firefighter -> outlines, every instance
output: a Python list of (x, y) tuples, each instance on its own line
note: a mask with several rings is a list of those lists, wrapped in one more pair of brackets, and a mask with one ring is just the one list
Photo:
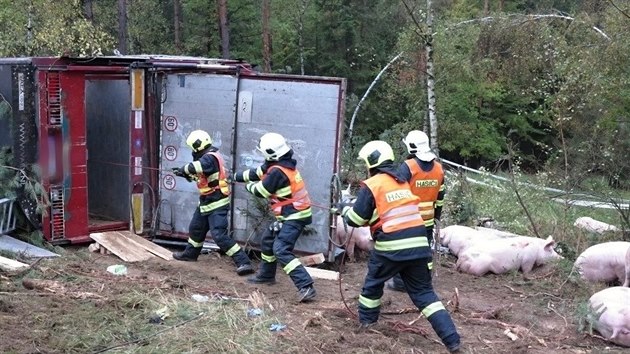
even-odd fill
[[(419, 197), (419, 211), (424, 221), (430, 246), (433, 241), (433, 233), (435, 220), (440, 220), (441, 213), (444, 202), (445, 189), (444, 180), (444, 171), (441, 164), (436, 160), (436, 156), (431, 150), (429, 146), (429, 138), (424, 132), (417, 130), (411, 130), (403, 140), (407, 149), (408, 155), (406, 159), (400, 166), (397, 173), (406, 181), (410, 184), (412, 193)], [(397, 291), (405, 291), (403, 282), (400, 275), (396, 275), (391, 282), (386, 283), (388, 288)]]
[(212, 146), (212, 140), (208, 133), (202, 130), (194, 130), (187, 138), (186, 143), (192, 150), (193, 161), (179, 168), (173, 168), (173, 173), (177, 176), (185, 178), (190, 182), (195, 180), (200, 194), (199, 204), (196, 208), (189, 226), (189, 239), (184, 251), (174, 253), (173, 257), (178, 260), (185, 261), (196, 261), (202, 249), (206, 234), (210, 231), (214, 242), (219, 246), (220, 250), (233, 259), (237, 267), (236, 271), (238, 275), (252, 274), (254, 271), (249, 258), (245, 252), (228, 234), (228, 214), (230, 203), (230, 192), (224, 162), (217, 148)]
[(305, 226), (312, 223), (312, 214), (309, 196), (302, 178), (296, 167), (297, 162), (293, 157), (293, 152), (282, 135), (275, 133), (266, 133), (260, 139), (257, 148), (265, 158), (264, 164), (255, 169), (248, 169), (234, 175), (234, 181), (239, 182), (247, 182), (246, 189), (255, 196), (268, 199), (276, 220), (265, 229), (261, 239), (262, 262), (257, 274), (247, 279), (249, 282), (259, 284), (274, 284), (278, 261), (289, 276), (298, 290), (298, 302), (306, 302), (312, 300), (316, 294), (312, 279), (304, 267), (292, 252), (295, 244)]
[(394, 275), (400, 273), (412, 302), (419, 308), (431, 324), (434, 330), (451, 353), (458, 352), (460, 347), (460, 337), (449, 314), (433, 290), (431, 278), (432, 256), (423, 220), (418, 211), (418, 197), (413, 194), (408, 183), (398, 175), (397, 170), (394, 166), (394, 155), (391, 146), (383, 141), (371, 141), (361, 148), (358, 159), (365, 161), (370, 177), (361, 183), (354, 206), (339, 205), (333, 208), (332, 213), (342, 209), (342, 216), (350, 226), (357, 227), (369, 224), (375, 241), (374, 248), (370, 253), (368, 264), (368, 270), (359, 300), (359, 320), (362, 328), (366, 328), (377, 322), (380, 313), (381, 299), (385, 282)]

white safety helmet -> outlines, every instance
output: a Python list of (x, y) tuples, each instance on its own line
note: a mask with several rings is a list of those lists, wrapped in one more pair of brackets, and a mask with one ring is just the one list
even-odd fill
[(212, 140), (210, 136), (206, 131), (200, 130), (196, 130), (191, 132), (187, 138), (186, 143), (194, 152), (198, 152), (204, 150), (212, 145)]
[(265, 133), (260, 139), (257, 148), (264, 156), (267, 161), (276, 161), (291, 150), (283, 136), (277, 133)]
[(436, 158), (436, 156), (431, 150), (429, 144), (429, 139), (427, 135), (423, 132), (419, 130), (413, 130), (408, 133), (406, 137), (402, 140), (406, 147), (409, 154), (413, 154), (419, 159), (423, 161), (429, 162)]
[(391, 147), (387, 142), (383, 141), (375, 140), (367, 143), (362, 147), (357, 157), (365, 162), (368, 169), (373, 169), (371, 168), (377, 167), (387, 161), (393, 162), (395, 158), (393, 151)]

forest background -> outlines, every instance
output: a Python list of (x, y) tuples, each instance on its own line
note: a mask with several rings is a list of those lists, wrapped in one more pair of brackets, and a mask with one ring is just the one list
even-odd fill
[[(432, 142), (443, 158), (477, 168), (510, 173), (545, 186), (570, 191), (585, 191), (611, 200), (629, 189), (630, 158), (630, 1), (621, 0), (202, 0), (0, 0), (0, 57), (59, 55), (87, 56), (129, 54), (163, 54), (245, 59), (262, 72), (343, 77), (348, 79), (346, 111), (346, 165), (363, 142), (378, 138), (388, 141), (403, 158), (402, 138), (410, 129), (435, 130)], [(618, 208), (622, 223), (628, 223), (628, 209)], [(428, 98), (427, 81), (432, 87), (434, 106)], [(389, 64), (378, 81), (374, 79)], [(370, 94), (361, 100), (372, 83)]]

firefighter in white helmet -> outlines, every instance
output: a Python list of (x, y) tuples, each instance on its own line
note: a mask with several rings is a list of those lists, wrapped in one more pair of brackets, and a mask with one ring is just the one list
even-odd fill
[(336, 212), (341, 208), (341, 214), (349, 225), (355, 227), (369, 225), (375, 242), (368, 263), (368, 270), (358, 302), (360, 327), (368, 327), (378, 321), (385, 281), (400, 272), (412, 302), (418, 307), (449, 351), (456, 352), (460, 350), (460, 337), (449, 314), (433, 290), (431, 277), (432, 257), (423, 220), (418, 211), (418, 197), (413, 194), (408, 183), (398, 175), (397, 169), (394, 165), (394, 154), (389, 144), (383, 141), (370, 141), (359, 151), (359, 157), (366, 165), (369, 175), (362, 183), (353, 206), (337, 206), (330, 211)]
[(179, 168), (173, 168), (174, 175), (186, 178), (189, 182), (195, 180), (200, 194), (199, 199), (199, 204), (196, 208), (189, 226), (189, 238), (185, 251), (173, 253), (173, 257), (178, 260), (187, 261), (196, 261), (202, 249), (206, 234), (210, 231), (214, 241), (225, 254), (233, 258), (236, 266), (237, 275), (246, 275), (254, 272), (249, 258), (242, 248), (228, 235), (228, 213), (230, 206), (230, 193), (224, 161), (217, 148), (212, 146), (212, 140), (208, 133), (202, 130), (195, 130), (189, 134), (186, 143), (192, 150), (193, 161)]
[(262, 262), (257, 274), (247, 279), (253, 283), (275, 283), (277, 263), (281, 265), (284, 271), (291, 279), (298, 290), (298, 301), (303, 302), (312, 300), (316, 294), (312, 279), (304, 267), (292, 252), (295, 244), (305, 226), (312, 223), (312, 213), (310, 199), (303, 179), (297, 168), (297, 162), (293, 157), (293, 151), (289, 146), (283, 136), (277, 133), (266, 133), (260, 139), (257, 148), (263, 155), (265, 159), (264, 164), (255, 169), (248, 169), (234, 175), (234, 180), (238, 182), (247, 182), (246, 189), (255, 196), (268, 199), (271, 209), (275, 216), (276, 221), (270, 223), (263, 233), (261, 241), (261, 250)]
[[(433, 241), (433, 233), (435, 220), (440, 220), (442, 208), (444, 204), (445, 188), (445, 184), (444, 171), (441, 163), (437, 161), (437, 157), (430, 149), (428, 136), (423, 132), (419, 130), (411, 130), (403, 140), (408, 153), (406, 160), (399, 167), (398, 172), (400, 176), (410, 184), (411, 190), (414, 194), (420, 198), (419, 207), (420, 214), (424, 220), (430, 246)], [(399, 275), (397, 275), (387, 284), (388, 288), (397, 291), (404, 291), (404, 285)]]

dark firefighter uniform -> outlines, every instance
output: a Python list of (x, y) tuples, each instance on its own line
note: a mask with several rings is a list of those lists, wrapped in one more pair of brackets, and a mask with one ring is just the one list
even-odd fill
[[(449, 314), (433, 290), (431, 278), (432, 257), (423, 221), (418, 211), (418, 197), (412, 194), (408, 183), (401, 179), (393, 166), (393, 153), (387, 143), (379, 141), (367, 143), (363, 150), (373, 145), (379, 149), (367, 157), (376, 163), (368, 164), (371, 177), (363, 182), (357, 194), (356, 202), (352, 207), (346, 206), (342, 212), (348, 224), (354, 227), (369, 225), (375, 242), (374, 249), (370, 252), (368, 271), (362, 291), (359, 297), (359, 320), (364, 327), (377, 322), (379, 317), (383, 288), (386, 281), (396, 274), (400, 273), (413, 303), (420, 309), (442, 341), (452, 353), (459, 350), (460, 338)], [(387, 157), (382, 161), (378, 154), (383, 154)], [(383, 153), (379, 152), (388, 149)]]
[(309, 196), (302, 178), (296, 167), (297, 161), (292, 158), (292, 150), (276, 161), (267, 161), (261, 166), (255, 169), (249, 169), (235, 175), (234, 179), (238, 182), (249, 182), (245, 188), (255, 196), (268, 199), (272, 210), (277, 221), (264, 230), (261, 242), (262, 262), (257, 274), (249, 279), (252, 283), (274, 283), (278, 261), (289, 276), (298, 290), (299, 301), (310, 301), (314, 296), (313, 280), (299, 260), (292, 252), (295, 244), (305, 226), (312, 223), (312, 214)]
[[(440, 220), (445, 195), (444, 172), (441, 164), (437, 160), (427, 161), (422, 160), (411, 154), (400, 166), (398, 170), (398, 174), (401, 178), (409, 183), (412, 193), (420, 198), (418, 206), (419, 210), (424, 222), (430, 247), (433, 241), (433, 232), (435, 220)], [(388, 286), (391, 290), (404, 291), (404, 284), (400, 275), (396, 275)]]
[(215, 147), (210, 147), (200, 152), (194, 154), (195, 160), (181, 168), (175, 173), (191, 180), (195, 180), (200, 194), (198, 207), (196, 208), (189, 226), (189, 236), (187, 248), (183, 253), (174, 255), (175, 259), (188, 260), (196, 260), (201, 251), (206, 235), (209, 230), (214, 241), (225, 254), (233, 258), (239, 275), (251, 274), (253, 271), (249, 258), (242, 248), (228, 235), (228, 215), (230, 199), (230, 192), (223, 160)]

